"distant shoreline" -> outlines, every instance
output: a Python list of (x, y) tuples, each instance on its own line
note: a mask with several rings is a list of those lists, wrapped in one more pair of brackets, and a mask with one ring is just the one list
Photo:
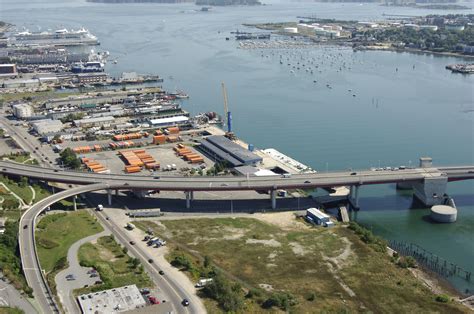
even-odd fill
[(402, 48), (386, 47), (382, 48), (370, 47), (363, 47), (365, 48), (361, 49), (354, 48), (354, 50), (359, 51), (382, 51), (401, 52), (405, 52), (417, 54), (428, 54), (444, 56), (456, 57), (468, 59), (473, 59), (474, 55), (467, 55), (459, 53), (453, 52), (439, 52), (427, 50), (418, 49), (414, 48)]

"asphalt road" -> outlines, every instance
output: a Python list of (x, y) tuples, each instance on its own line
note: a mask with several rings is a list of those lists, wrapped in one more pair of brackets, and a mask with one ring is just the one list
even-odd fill
[[(17, 290), (10, 284), (2, 280), (0, 283), (0, 308), (5, 306), (14, 308), (18, 308), (22, 310), (26, 313), (37, 313), (37, 311), (29, 301)], [(2, 277), (4, 276), (0, 274)]]
[[(53, 301), (50, 290), (43, 276), (40, 264), (37, 255), (36, 248), (34, 227), (37, 216), (49, 206), (56, 202), (74, 195), (84, 193), (90, 190), (103, 190), (110, 186), (106, 184), (94, 184), (79, 187), (57, 193), (42, 200), (34, 205), (24, 213), (20, 221), (19, 243), (22, 260), (22, 265), (28, 285), (33, 289), (33, 293), (43, 313), (58, 313), (57, 307)], [(133, 246), (129, 244), (131, 240), (125, 232), (123, 226), (115, 226), (110, 220), (106, 220), (102, 213), (96, 213), (101, 221), (114, 235), (116, 239), (120, 242), (134, 255), (141, 260), (154, 281), (163, 283), (160, 286), (169, 297), (169, 301), (176, 307), (178, 313), (203, 313), (202, 309), (192, 302), (189, 307), (181, 307), (181, 301), (185, 298), (192, 299), (180, 286), (174, 279), (168, 276), (163, 277), (158, 273), (160, 269), (156, 263), (149, 264), (147, 252), (137, 246)]]
[[(52, 154), (50, 149), (44, 147), (38, 142), (37, 138), (29, 134), (25, 128), (21, 127), (15, 127), (11, 124), (20, 122), (15, 120), (10, 120), (0, 115), (0, 124), (1, 126), (23, 150), (30, 152), (31, 156), (38, 160), (39, 164), (44, 167), (50, 168), (53, 165), (49, 162), (54, 159), (54, 155)], [(48, 160), (45, 158), (48, 157)]]
[[(72, 294), (73, 290), (84, 287), (86, 285), (93, 286), (96, 281), (101, 279), (97, 277), (92, 277), (86, 272), (91, 269), (80, 266), (78, 259), (78, 251), (81, 245), (82, 245), (103, 236), (110, 234), (109, 230), (105, 230), (101, 232), (79, 240), (70, 247), (67, 254), (67, 258), (69, 267), (58, 273), (55, 278), (57, 287), (56, 288), (58, 296), (67, 314), (68, 313), (80, 313), (80, 309), (77, 302)], [(70, 274), (74, 275), (75, 280), (67, 280), (66, 276)]]
[(139, 245), (131, 245), (129, 241), (136, 240), (129, 236), (123, 226), (118, 225), (111, 219), (107, 220), (105, 212), (96, 212), (96, 214), (104, 225), (108, 227), (118, 242), (125, 246), (132, 255), (140, 259), (145, 268), (152, 278), (155, 283), (158, 283), (159, 287), (168, 297), (167, 302), (171, 302), (175, 313), (194, 313), (199, 314), (203, 313), (203, 308), (198, 306), (199, 305), (192, 301), (188, 307), (181, 306), (181, 302), (185, 298), (191, 301), (192, 297), (188, 293), (181, 288), (180, 284), (175, 281), (169, 274), (164, 276), (160, 275), (159, 272), (161, 268), (157, 261), (153, 260), (153, 264), (148, 262), (151, 257), (146, 250), (145, 250)]
[[(87, 189), (88, 186), (81, 186), (81, 187), (61, 192), (48, 197), (35, 204), (26, 211), (20, 219), (19, 240), (19, 247), (22, 265), (26, 280), (29, 286), (33, 289), (33, 293), (42, 313), (60, 313), (55, 303), (50, 290), (43, 275), (43, 272), (37, 255), (35, 237), (35, 231), (36, 219), (40, 213), (44, 211), (47, 207), (60, 200), (75, 195), (79, 192)], [(97, 184), (96, 188), (106, 188), (105, 184)]]

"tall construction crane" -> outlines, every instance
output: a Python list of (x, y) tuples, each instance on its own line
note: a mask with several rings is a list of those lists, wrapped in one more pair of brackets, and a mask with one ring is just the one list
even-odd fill
[(224, 82), (222, 82), (222, 90), (224, 101), (224, 114), (227, 120), (227, 128), (226, 137), (230, 138), (228, 139), (233, 139), (234, 137), (234, 135), (232, 131), (232, 117), (231, 113), (228, 108), (228, 101), (226, 88)]

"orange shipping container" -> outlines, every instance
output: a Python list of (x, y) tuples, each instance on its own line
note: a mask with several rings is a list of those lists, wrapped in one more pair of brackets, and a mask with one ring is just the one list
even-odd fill
[(179, 127), (170, 127), (167, 129), (169, 134), (178, 134), (180, 130), (179, 131)]
[(192, 159), (191, 158), (190, 163), (202, 163), (203, 161), (203, 159), (201, 158), (195, 158), (197, 159)]
[(196, 158), (200, 158), (200, 155), (196, 154), (188, 154), (190, 155), (186, 155), (185, 158), (187, 160), (193, 159)]

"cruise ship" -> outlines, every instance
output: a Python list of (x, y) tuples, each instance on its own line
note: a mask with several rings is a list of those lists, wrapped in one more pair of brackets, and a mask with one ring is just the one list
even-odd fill
[(34, 46), (41, 45), (66, 46), (91, 45), (98, 45), (100, 44), (96, 36), (92, 34), (86, 28), (82, 28), (78, 30), (60, 29), (53, 32), (29, 32), (28, 30), (16, 33), (10, 40), (10, 45), (21, 46)]

